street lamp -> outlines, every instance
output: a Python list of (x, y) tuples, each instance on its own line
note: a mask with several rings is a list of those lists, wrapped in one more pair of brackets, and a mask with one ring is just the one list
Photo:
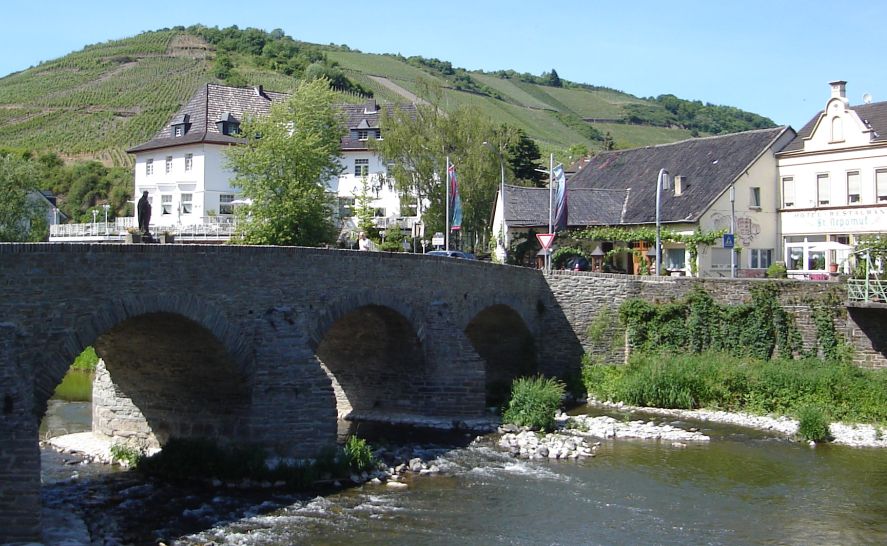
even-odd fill
[[(483, 145), (493, 151), (497, 157), (500, 165), (500, 184), (499, 197), (502, 202), (502, 222), (504, 222), (505, 206), (504, 196), (505, 182), (505, 177), (504, 160), (498, 148), (492, 146), (488, 141), (484, 141)], [(503, 263), (506, 253), (505, 249), (504, 232), (503, 235), (498, 242), (497, 249), (497, 254), (502, 254), (498, 257)]]
[(661, 256), (661, 237), (660, 214), (661, 189), (670, 189), (670, 177), (668, 171), (662, 167), (659, 172), (656, 185), (656, 213), (655, 217), (656, 223), (656, 233), (655, 250), (656, 254), (655, 265), (655, 275), (660, 276)]
[(98, 215), (98, 210), (96, 209), (91, 210), (93, 217), (93, 235), (97, 235), (96, 221), (97, 213)]
[(108, 232), (108, 213), (110, 206), (108, 203), (102, 205), (104, 212), (105, 233), (106, 237), (109, 233)]

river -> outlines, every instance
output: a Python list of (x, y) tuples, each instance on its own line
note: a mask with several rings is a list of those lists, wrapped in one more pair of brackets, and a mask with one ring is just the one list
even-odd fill
[[(887, 544), (887, 450), (822, 445), (814, 448), (759, 432), (708, 423), (682, 423), (659, 417), (649, 419), (702, 429), (712, 441), (682, 447), (656, 441), (603, 440), (596, 457), (576, 462), (522, 461), (495, 450), (492, 437), (471, 446), (426, 448), (443, 473), (412, 478), (407, 489), (393, 490), (378, 484), (308, 496), (261, 491), (198, 488), (143, 483), (134, 475), (94, 465), (71, 465), (67, 458), (44, 453), (44, 503), (82, 516), (99, 544), (106, 538), (135, 543), (220, 544), (272, 545), (365, 543), (381, 544)], [(71, 406), (53, 404), (67, 412), (71, 419)]]

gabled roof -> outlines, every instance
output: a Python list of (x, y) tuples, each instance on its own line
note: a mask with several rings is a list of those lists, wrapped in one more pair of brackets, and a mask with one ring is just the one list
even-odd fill
[[(215, 122), (229, 120), (239, 122), (248, 117), (267, 115), (270, 111), (271, 102), (287, 99), (290, 94), (266, 91), (261, 86), (254, 88), (241, 88), (209, 83), (200, 87), (191, 98), (151, 140), (130, 148), (127, 152), (131, 153), (200, 142), (231, 144), (244, 142), (242, 138), (222, 134)], [(337, 106), (343, 111), (345, 121), (348, 129), (356, 128), (360, 125), (370, 128), (378, 128), (382, 110), (376, 106), (375, 100), (371, 99), (371, 104), (342, 104)], [(342, 140), (342, 150), (367, 150), (367, 142), (354, 140), (347, 133)], [(188, 131), (183, 136), (175, 137), (173, 124), (190, 123)], [(408, 110), (416, 108), (410, 105), (399, 107)], [(395, 106), (385, 105), (390, 114)]]
[[(620, 224), (624, 206), (630, 192), (626, 190), (619, 190), (571, 188), (568, 182), (568, 226), (583, 227), (593, 225), (611, 225)], [(511, 227), (547, 226), (549, 221), (549, 192), (548, 188), (524, 187), (505, 185), (505, 222)]]
[[(872, 142), (887, 142), (887, 101), (853, 106), (848, 107), (855, 112), (861, 120), (874, 130), (875, 134)], [(796, 137), (779, 153), (787, 153), (803, 151), (805, 139), (810, 138), (820, 118), (824, 116), (823, 112), (818, 113), (799, 130)]]
[(656, 184), (660, 169), (666, 169), (672, 177), (684, 177), (681, 196), (675, 196), (673, 191), (663, 190), (660, 195), (660, 217), (662, 222), (696, 222), (714, 201), (767, 150), (774, 146), (787, 131), (793, 135), (789, 127), (784, 126), (775, 128), (702, 138), (697, 138), (674, 143), (626, 150), (603, 152), (595, 156), (567, 181), (570, 195), (580, 188), (629, 191), (621, 223), (630, 225), (655, 222)]

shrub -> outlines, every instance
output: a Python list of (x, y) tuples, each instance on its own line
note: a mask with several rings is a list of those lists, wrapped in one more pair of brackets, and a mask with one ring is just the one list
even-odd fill
[(110, 453), (112, 461), (116, 461), (121, 463), (125, 466), (133, 468), (137, 467), (144, 457), (145, 455), (143, 451), (136, 447), (124, 444), (113, 444), (110, 448)]
[(774, 262), (767, 268), (766, 273), (766, 278), (787, 278), (787, 269), (784, 263), (780, 262)]
[(88, 346), (77, 356), (72, 365), (72, 369), (83, 371), (94, 371), (96, 367), (99, 358), (92, 346)]
[(360, 472), (371, 469), (375, 467), (375, 462), (370, 445), (363, 439), (353, 435), (348, 438), (344, 448), (345, 461), (351, 471)]
[(798, 413), (799, 423), (798, 434), (803, 440), (819, 442), (826, 440), (830, 434), (829, 427), (829, 422), (825, 413), (820, 407), (812, 405), (802, 406)]
[(565, 387), (563, 383), (553, 378), (546, 378), (540, 375), (533, 377), (516, 378), (512, 385), (511, 398), (503, 415), (503, 421), (515, 424), (519, 426), (526, 426), (534, 430), (553, 431), (555, 424), (555, 415), (565, 392)]

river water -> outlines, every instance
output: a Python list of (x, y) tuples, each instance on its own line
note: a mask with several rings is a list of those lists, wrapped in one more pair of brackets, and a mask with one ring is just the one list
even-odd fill
[(577, 462), (522, 461), (497, 451), (492, 436), (469, 447), (426, 447), (425, 456), (435, 457), (442, 474), (412, 478), (407, 489), (392, 490), (383, 485), (371, 485), (307, 496), (261, 491), (195, 488), (144, 483), (130, 473), (93, 470), (44, 454), (44, 505), (62, 507), (83, 517), (99, 545), (105, 539), (136, 543), (288, 545), (293, 544), (773, 544), (887, 544), (887, 454), (884, 450), (822, 445), (815, 448), (747, 429), (701, 423), (679, 423), (658, 417), (644, 417), (685, 427), (696, 426), (713, 438), (707, 443), (676, 446), (666, 442), (627, 440), (603, 440), (596, 457)]

